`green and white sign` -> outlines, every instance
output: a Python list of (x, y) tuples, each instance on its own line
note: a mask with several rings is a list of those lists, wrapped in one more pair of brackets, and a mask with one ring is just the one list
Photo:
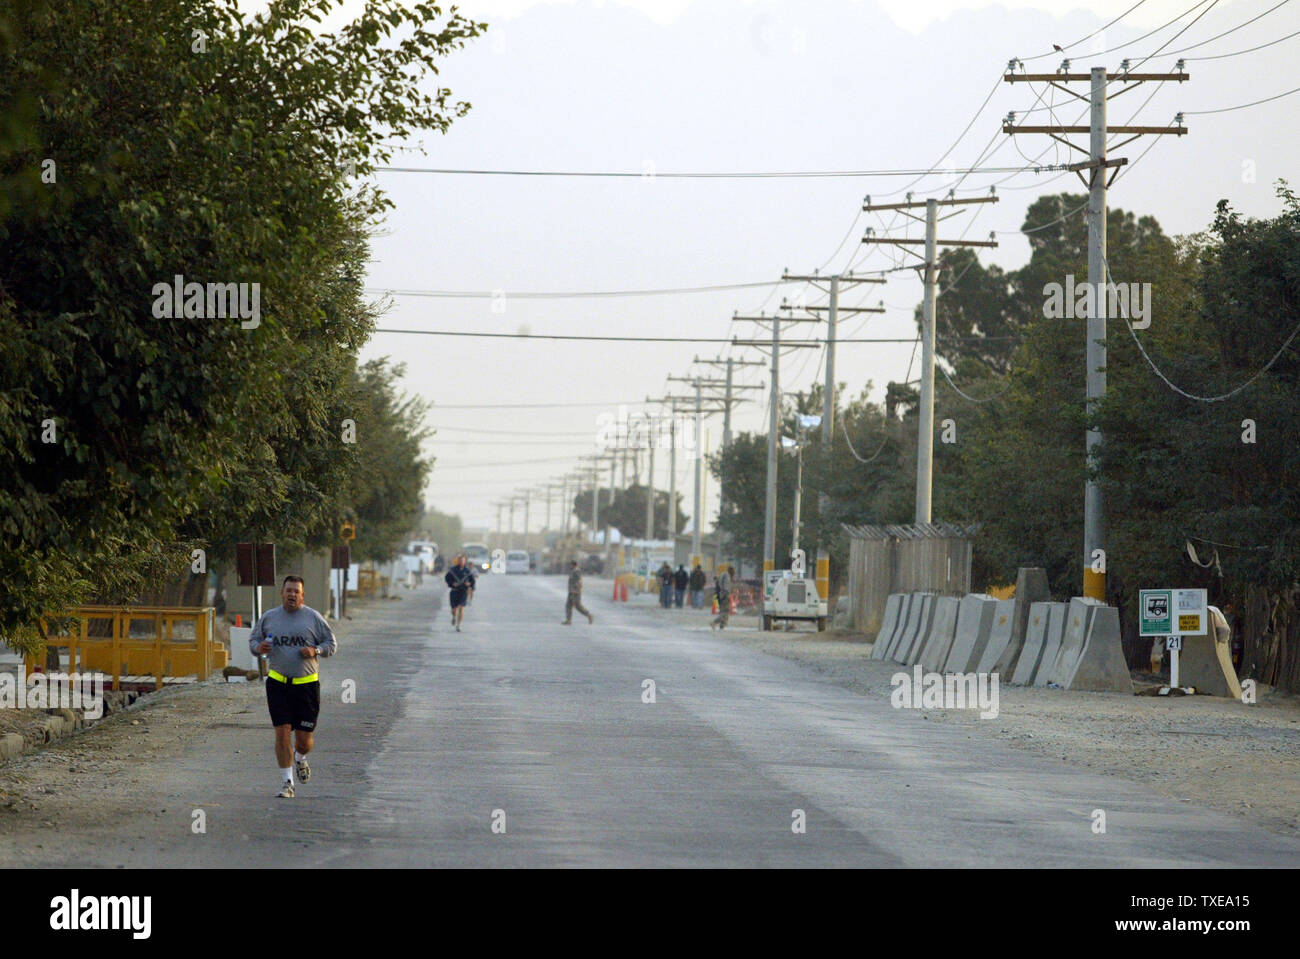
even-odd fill
[(1139, 615), (1140, 637), (1172, 635), (1172, 589), (1155, 589), (1153, 590), (1141, 590), (1139, 598)]
[(1139, 602), (1139, 618), (1140, 636), (1178, 636), (1206, 632), (1207, 597), (1205, 589), (1154, 589), (1140, 591)]

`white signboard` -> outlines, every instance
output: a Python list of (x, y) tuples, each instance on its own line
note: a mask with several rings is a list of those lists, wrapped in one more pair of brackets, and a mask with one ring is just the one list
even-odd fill
[(230, 664), (245, 670), (252, 670), (257, 668), (255, 659), (249, 648), (249, 641), (253, 627), (245, 627), (231, 626), (229, 635), (230, 641)]
[(1156, 589), (1139, 591), (1139, 624), (1141, 636), (1175, 636), (1205, 633), (1207, 620), (1207, 594), (1205, 589)]

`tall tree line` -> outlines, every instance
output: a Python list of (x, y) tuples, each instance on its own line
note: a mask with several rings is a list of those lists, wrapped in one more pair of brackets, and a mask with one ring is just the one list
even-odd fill
[[(37, 645), (36, 620), (91, 598), (126, 599), (160, 576), (185, 571), (193, 548), (207, 549), (209, 563), (227, 557), (235, 539), (269, 539), (291, 546), (324, 546), (345, 517), (359, 521), (355, 549), (371, 559), (389, 554), (416, 517), (429, 462), (420, 452), (423, 410), (396, 390), (400, 368), (356, 360), (376, 318), (362, 291), (369, 232), (391, 203), (364, 178), (390, 157), (386, 144), (420, 130), (443, 131), (469, 107), (427, 80), (444, 57), (480, 33), (484, 26), (427, 5), (371, 0), (353, 22), (334, 34), (315, 33), (332, 0), (274, 0), (263, 13), (243, 15), (233, 0), (74, 0), (58, 4), (15, 0), (0, 18), (0, 377), (0, 636), (22, 649)], [(257, 290), (257, 311), (214, 313), (212, 294), (190, 297), (190, 284)], [(159, 309), (159, 283), (187, 289), (183, 310)]]

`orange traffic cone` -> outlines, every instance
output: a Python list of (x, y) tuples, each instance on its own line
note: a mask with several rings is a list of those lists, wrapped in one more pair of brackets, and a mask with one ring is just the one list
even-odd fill
[(620, 599), (624, 602), (628, 602), (628, 593), (629, 595), (628, 585), (626, 580), (620, 580)]
[(734, 593), (729, 598), (730, 614), (737, 614), (738, 605), (736, 596)]

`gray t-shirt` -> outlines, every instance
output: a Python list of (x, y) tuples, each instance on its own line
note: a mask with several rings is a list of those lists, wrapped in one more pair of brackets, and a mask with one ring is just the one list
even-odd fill
[(293, 678), (315, 675), (317, 671), (317, 660), (312, 657), (302, 657), (301, 650), (305, 647), (316, 646), (320, 648), (319, 656), (332, 656), (337, 651), (337, 641), (327, 621), (315, 610), (305, 606), (291, 613), (281, 605), (267, 611), (253, 627), (249, 642), (250, 650), (256, 657), (258, 644), (269, 638), (273, 645), (268, 654), (268, 667), (286, 677)]

